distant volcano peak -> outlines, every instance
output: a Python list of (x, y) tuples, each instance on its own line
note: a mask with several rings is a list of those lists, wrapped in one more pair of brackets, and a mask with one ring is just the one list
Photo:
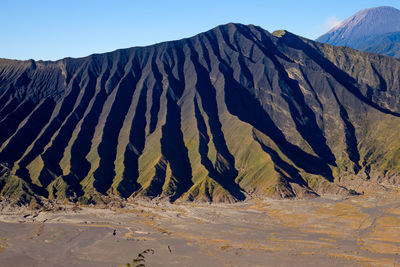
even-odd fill
[(339, 45), (353, 47), (359, 39), (375, 35), (400, 31), (400, 10), (392, 7), (382, 6), (384, 7), (379, 7), (364, 9), (358, 12), (344, 21), (339, 25), (333, 28), (325, 34), (318, 38), (317, 41), (327, 43), (334, 45)]
[(352, 48), (396, 57), (400, 57), (400, 43), (398, 43), (398, 39), (400, 39), (400, 10), (393, 7), (385, 6), (380, 7), (375, 7), (361, 10), (338, 25), (330, 30), (325, 34), (319, 37), (316, 41), (340, 46), (347, 46)]

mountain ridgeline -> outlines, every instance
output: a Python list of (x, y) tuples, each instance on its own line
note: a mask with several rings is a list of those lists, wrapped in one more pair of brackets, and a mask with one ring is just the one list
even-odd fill
[(400, 85), (399, 81), (400, 61), (390, 58), (310, 41), (285, 31), (270, 33), (257, 26), (236, 24), (226, 24), (187, 39), (122, 50), (75, 59), (68, 58), (53, 62), (0, 59), (0, 196), (22, 204), (43, 199), (86, 199), (97, 202), (110, 198), (156, 198), (178, 201), (234, 202), (257, 196), (278, 198), (311, 197), (327, 194), (349, 194), (350, 190), (369, 180), (396, 184), (400, 168)]

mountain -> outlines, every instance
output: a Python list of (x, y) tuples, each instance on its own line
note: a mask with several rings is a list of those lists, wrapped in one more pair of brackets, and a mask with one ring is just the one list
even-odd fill
[(199, 201), (232, 202), (259, 196), (280, 198), (297, 197), (304, 198), (327, 194), (350, 194), (369, 181), (397, 183), (400, 171), (400, 106), (399, 83), (400, 61), (391, 58), (311, 41), (285, 31), (270, 33), (257, 26), (236, 24), (226, 24), (187, 39), (93, 55), (83, 58), (67, 58), (57, 61), (32, 61), (0, 60), (0, 195), (6, 200), (23, 204), (47, 199), (100, 202), (115, 198), (155, 197), (176, 201)]
[(400, 59), (400, 32), (391, 32), (393, 33), (388, 33), (380, 35), (374, 36), (368, 38), (357, 47), (357, 49), (373, 53), (385, 55)]
[(339, 25), (333, 28), (325, 34), (318, 38), (316, 41), (330, 44), (338, 46), (345, 46), (369, 52), (381, 54), (399, 58), (400, 54), (400, 10), (392, 7), (375, 7), (377, 8), (364, 9), (344, 21)]

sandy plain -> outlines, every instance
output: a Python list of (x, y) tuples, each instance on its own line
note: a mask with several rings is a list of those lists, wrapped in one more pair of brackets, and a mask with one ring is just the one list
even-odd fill
[(155, 254), (149, 253), (145, 254), (145, 266), (347, 266), (400, 266), (400, 192), (395, 189), (388, 189), (348, 198), (326, 197), (308, 200), (287, 200), (253, 199), (245, 202), (233, 204), (196, 204), (192, 203), (172, 204), (160, 201), (140, 201), (123, 203), (122, 208), (61, 205), (51, 210), (31, 210), (24, 208), (13, 208), (2, 202), (0, 216), (0, 266), (127, 266), (138, 254), (147, 249), (153, 249)]

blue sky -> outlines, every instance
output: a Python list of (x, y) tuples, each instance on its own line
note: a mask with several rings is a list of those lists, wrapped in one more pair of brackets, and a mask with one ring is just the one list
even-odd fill
[(298, 1), (294, 0), (204, 0), (200, 1), (180, 0), (107, 0), (70, 0), (66, 1), (56, 0), (1, 0), (0, 7), (0, 57), (18, 59), (35, 59), (54, 60), (69, 56), (76, 57), (85, 56), (90, 54), (110, 51), (120, 48), (148, 45), (159, 42), (189, 37), (212, 28), (218, 25), (233, 22), (258, 25), (271, 32), (277, 29), (285, 29), (308, 38), (313, 39), (326, 32), (335, 22), (343, 20), (364, 8), (387, 5), (400, 9), (400, 0), (339, 0), (335, 1), (313, 0)]

